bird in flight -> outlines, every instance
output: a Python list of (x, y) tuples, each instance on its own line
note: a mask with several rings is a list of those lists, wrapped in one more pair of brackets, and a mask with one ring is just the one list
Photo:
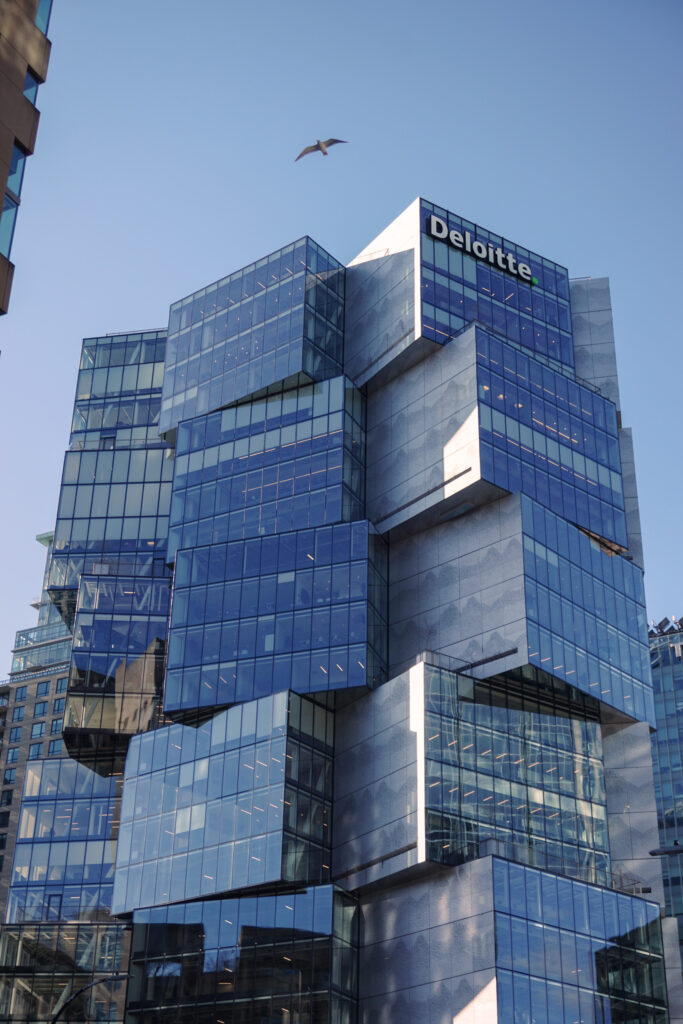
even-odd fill
[(340, 143), (344, 143), (347, 141), (331, 138), (325, 141), (317, 140), (315, 145), (312, 145), (304, 148), (295, 161), (296, 162), (304, 156), (317, 151), (321, 152), (323, 156), (328, 155), (328, 147)]

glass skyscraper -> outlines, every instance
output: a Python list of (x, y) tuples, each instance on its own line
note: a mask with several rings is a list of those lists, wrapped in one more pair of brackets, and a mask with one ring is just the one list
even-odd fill
[(657, 729), (652, 738), (652, 747), (659, 830), (659, 848), (662, 852), (662, 869), (667, 912), (676, 918), (683, 948), (683, 670), (683, 625), (673, 616), (650, 625), (649, 634)]
[(0, 963), (0, 1018), (13, 1021), (85, 1021), (337, 1024), (470, 1021), (662, 1024), (678, 1014), (680, 962), (675, 922), (661, 916), (664, 897), (657, 845), (649, 733), (655, 719), (644, 607), (639, 521), (630, 435), (621, 422), (607, 281), (570, 279), (565, 268), (424, 200), (417, 200), (346, 266), (305, 237), (171, 305), (167, 330), (86, 339), (44, 591), (72, 644), (62, 730), (66, 757), (34, 761), (26, 773)]

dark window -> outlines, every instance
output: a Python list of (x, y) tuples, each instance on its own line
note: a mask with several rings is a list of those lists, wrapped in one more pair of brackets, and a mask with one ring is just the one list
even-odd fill
[(8, 194), (5, 194), (3, 204), (2, 213), (0, 216), (0, 253), (9, 259), (14, 229), (18, 207), (18, 203)]
[(12, 802), (13, 790), (9, 789), (10, 790), (3, 790), (0, 796), (0, 806), (7, 807), (5, 806), (10, 806)]
[(52, 0), (39, 0), (37, 10), (35, 17), (35, 24), (44, 35), (47, 35), (50, 17), (52, 2)]
[(45, 696), (49, 694), (50, 688), (50, 680), (39, 682), (36, 693), (37, 697)]
[(7, 181), (7, 188), (17, 197), (20, 195), (24, 170), (25, 166), (26, 154), (15, 141), (12, 153), (10, 168), (10, 172)]
[(0, 812), (0, 828), (7, 828), (9, 824), (9, 812)]
[(7, 833), (3, 833), (1, 834), (0, 835), (0, 850), (2, 850), (6, 849), (7, 839)]
[(4, 776), (3, 780), (4, 784), (11, 784), (15, 782), (16, 774), (16, 768), (9, 768), (5, 769)]
[(35, 106), (39, 85), (40, 84), (36, 76), (29, 70), (27, 70), (23, 91), (23, 95)]
[(47, 898), (47, 920), (58, 920), (61, 912), (61, 894), (50, 894)]
[(14, 697), (15, 703), (19, 703), (26, 700), (27, 692), (27, 688), (25, 685), (16, 688), (14, 692)]
[(29, 750), (28, 757), (29, 760), (40, 759), (42, 751), (42, 743), (34, 743), (29, 746)]

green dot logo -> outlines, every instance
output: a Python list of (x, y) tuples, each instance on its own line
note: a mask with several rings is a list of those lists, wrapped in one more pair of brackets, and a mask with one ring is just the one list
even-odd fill
[(532, 277), (531, 282), (534, 285), (538, 285), (539, 281), (540, 280), (536, 277)]

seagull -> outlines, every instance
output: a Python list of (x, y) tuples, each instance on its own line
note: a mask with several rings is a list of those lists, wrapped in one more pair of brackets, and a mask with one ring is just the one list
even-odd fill
[(295, 161), (296, 162), (304, 156), (317, 151), (321, 152), (323, 156), (328, 155), (328, 147), (340, 143), (344, 143), (347, 141), (331, 138), (325, 141), (317, 140), (315, 145), (312, 145), (304, 148)]

